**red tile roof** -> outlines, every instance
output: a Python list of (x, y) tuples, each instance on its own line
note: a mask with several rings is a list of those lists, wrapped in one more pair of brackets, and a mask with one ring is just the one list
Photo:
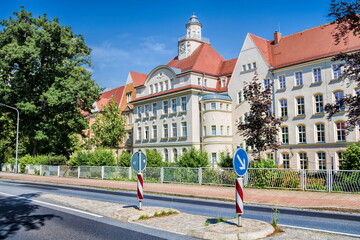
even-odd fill
[[(184, 59), (180, 60), (176, 57), (166, 64), (168, 66), (181, 69), (182, 72), (190, 70), (194, 71), (218, 76), (222, 72), (222, 68), (223, 69), (229, 72), (233, 62), (225, 63), (227, 62), (216, 50), (212, 48), (210, 44), (206, 43), (202, 43), (190, 56)], [(224, 69), (224, 63), (226, 66)]]
[(108, 105), (109, 102), (112, 97), (113, 97), (115, 102), (119, 105), (124, 91), (124, 87), (126, 86), (121, 86), (121, 87), (110, 90), (102, 93), (100, 97), (100, 100), (96, 102), (97, 105), (100, 111), (101, 110), (105, 107), (104, 106)]
[(135, 72), (130, 71), (131, 76), (134, 84), (134, 87), (137, 87), (143, 85), (148, 75), (146, 74)]
[(274, 68), (279, 68), (299, 63), (331, 56), (335, 55), (341, 52), (349, 52), (360, 48), (360, 38), (352, 34), (348, 34), (348, 39), (345, 44), (343, 40), (339, 44), (335, 44), (335, 41), (332, 35), (335, 29), (335, 25), (331, 24), (326, 24), (317, 27), (283, 37), (280, 40), (279, 44), (275, 45), (274, 46), (273, 41), (266, 40), (251, 34), (249, 34), (260, 51), (267, 63)]
[(237, 58), (236, 58), (223, 62), (222, 66), (219, 72), (219, 76), (227, 75), (232, 74), (233, 71), (235, 67), (237, 60)]

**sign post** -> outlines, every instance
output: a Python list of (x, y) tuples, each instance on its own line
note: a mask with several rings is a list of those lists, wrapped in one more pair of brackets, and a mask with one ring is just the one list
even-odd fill
[(137, 172), (137, 196), (139, 203), (139, 210), (141, 210), (143, 197), (143, 176), (141, 172), (142, 171), (146, 168), (146, 157), (139, 149), (139, 151), (134, 153), (131, 158), (131, 165), (133, 169), (133, 170)]
[(236, 180), (235, 185), (236, 189), (235, 193), (236, 205), (236, 213), (238, 217), (238, 227), (241, 227), (241, 216), (244, 212), (243, 207), (244, 196), (243, 191), (243, 177), (246, 173), (248, 168), (248, 163), (249, 163), (247, 154), (245, 150), (243, 149), (237, 149), (237, 150), (234, 155), (233, 160), (233, 166), (235, 173), (239, 176)]

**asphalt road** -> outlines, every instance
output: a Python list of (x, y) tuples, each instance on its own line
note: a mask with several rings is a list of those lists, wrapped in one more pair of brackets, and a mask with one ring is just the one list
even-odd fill
[[(115, 202), (123, 204), (136, 205), (137, 201), (136, 194), (132, 192), (114, 191), (83, 187), (25, 182), (0, 180), (0, 192), (4, 192), (17, 195), (22, 194), (38, 194), (45, 193), (60, 194), (77, 197), (106, 201)], [(307, 228), (316, 229), (353, 235), (360, 237), (360, 215), (356, 214), (348, 214), (325, 212), (312, 211), (283, 208), (277, 208), (280, 212), (279, 217), (279, 224)], [(146, 194), (145, 188), (145, 198), (143, 202), (143, 206), (157, 206), (174, 208), (184, 212), (214, 217), (218, 217), (231, 218), (235, 216), (234, 204), (226, 202), (201, 200), (168, 196), (163, 196)], [(270, 222), (273, 215), (272, 207), (245, 205), (243, 218), (255, 219)], [(56, 221), (56, 218), (52, 218), (51, 221)]]
[[(79, 240), (102, 239), (131, 239), (138, 240), (179, 239), (195, 239), (189, 237), (144, 227), (139, 225), (123, 222), (94, 214), (89, 214), (85, 212), (78, 212), (74, 211), (70, 208), (62, 208), (56, 205), (44, 206), (43, 201), (38, 200), (39, 194), (50, 189), (55, 189), (50, 187), (41, 187), (42, 191), (35, 187), (29, 187), (13, 183), (0, 181), (0, 239), (38, 239), (75, 239)], [(8, 196), (14, 194), (15, 192), (16, 196)]]

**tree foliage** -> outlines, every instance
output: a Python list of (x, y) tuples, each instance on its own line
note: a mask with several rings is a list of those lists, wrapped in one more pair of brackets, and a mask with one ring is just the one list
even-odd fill
[(225, 152), (220, 152), (220, 158), (219, 156), (220, 161), (219, 162), (219, 166), (225, 168), (233, 168), (233, 157), (230, 153), (229, 151), (223, 151)]
[(51, 153), (68, 155), (71, 148), (70, 136), (74, 133), (80, 134), (87, 127), (87, 123), (80, 110), (90, 111), (93, 103), (99, 96), (100, 89), (91, 78), (91, 73), (85, 68), (91, 66), (90, 55), (90, 49), (85, 44), (83, 36), (74, 34), (70, 27), (60, 25), (57, 18), (50, 20), (44, 15), (37, 18), (32, 17), (31, 13), (22, 9), (18, 12), (14, 12), (14, 17), (1, 21), (0, 42), (0, 102), (18, 108), (20, 112), (20, 132), (22, 136), (28, 139), (27, 151), (33, 155)]
[(192, 168), (207, 167), (209, 164), (208, 153), (199, 149), (197, 149), (193, 147), (191, 147), (190, 150), (185, 152), (178, 157), (175, 161), (177, 166), (180, 167), (187, 167)]
[(108, 105), (104, 106), (104, 110), (97, 116), (95, 122), (92, 126), (95, 141), (98, 146), (112, 148), (118, 147), (120, 141), (125, 135), (125, 122), (121, 114), (116, 102), (112, 98)]
[[(342, 39), (346, 45), (348, 42), (348, 37), (350, 33), (356, 36), (360, 35), (360, 2), (356, 1), (332, 0), (330, 11), (328, 16), (335, 20), (331, 23), (336, 25), (336, 30), (333, 34), (336, 44), (339, 44)], [(353, 131), (360, 120), (360, 95), (353, 95), (349, 94), (336, 103), (326, 105), (325, 110), (328, 114), (328, 119), (331, 119), (333, 115), (340, 111), (340, 109), (345, 108), (347, 118), (346, 125), (347, 133)], [(360, 52), (356, 52), (354, 53), (340, 53), (333, 58), (333, 61), (343, 61), (342, 65), (344, 69), (341, 78), (342, 80), (355, 81), (360, 88)]]
[(79, 151), (75, 152), (73, 156), (70, 159), (70, 165), (75, 167), (80, 166), (115, 166), (115, 154), (110, 150), (102, 148), (98, 148), (93, 151)]
[(244, 137), (247, 145), (253, 148), (254, 152), (253, 153), (255, 159), (260, 160), (261, 152), (269, 148), (274, 150), (278, 149), (280, 145), (277, 139), (278, 131), (282, 121), (281, 119), (275, 117), (271, 110), (272, 98), (271, 85), (266, 89), (262, 89), (262, 84), (258, 82), (257, 74), (256, 73), (253, 79), (250, 83), (245, 83), (245, 98), (250, 105), (250, 111), (247, 118), (244, 122), (241, 122), (237, 125), (240, 135)]
[(359, 142), (349, 145), (346, 150), (343, 154), (344, 160), (342, 163), (341, 169), (344, 170), (360, 170), (360, 142)]
[(147, 162), (147, 167), (162, 167), (163, 165), (163, 156), (155, 149), (146, 149), (145, 152), (145, 154)]
[(117, 163), (118, 166), (125, 167), (130, 167), (131, 163), (130, 165), (131, 158), (131, 154), (125, 151), (123, 151), (118, 158)]

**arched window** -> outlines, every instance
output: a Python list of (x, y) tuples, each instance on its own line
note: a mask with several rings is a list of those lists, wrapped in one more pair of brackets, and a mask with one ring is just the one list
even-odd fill
[(173, 152), (174, 162), (178, 157), (178, 153), (177, 148), (176, 150), (174, 147)]
[(164, 157), (166, 162), (169, 162), (169, 158), (168, 151), (167, 149), (164, 149)]

